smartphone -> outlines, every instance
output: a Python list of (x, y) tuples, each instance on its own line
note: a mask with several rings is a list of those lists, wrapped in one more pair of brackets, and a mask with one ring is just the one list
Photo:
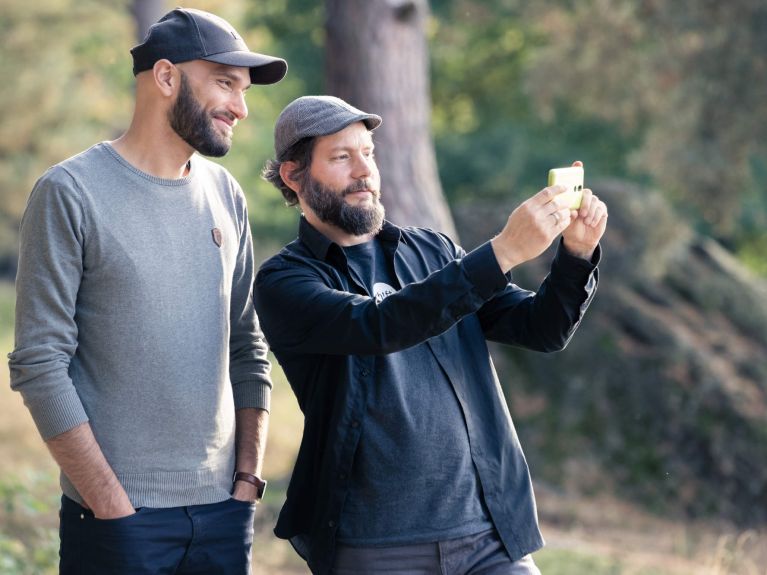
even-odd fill
[(558, 185), (566, 187), (566, 191), (557, 196), (558, 200), (562, 206), (567, 206), (571, 209), (578, 210), (581, 204), (584, 182), (584, 171), (583, 167), (574, 167), (557, 168), (549, 170), (548, 179), (548, 186)]

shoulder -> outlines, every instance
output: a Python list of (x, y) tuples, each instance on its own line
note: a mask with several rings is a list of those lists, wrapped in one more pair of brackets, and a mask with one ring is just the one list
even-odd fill
[(78, 177), (78, 171), (71, 169), (72, 165), (66, 161), (49, 168), (36, 182), (33, 188), (28, 201), (28, 208), (34, 204), (59, 204), (63, 202), (80, 204), (82, 202), (81, 183)]
[[(311, 263), (313, 259), (310, 253), (298, 238), (281, 248), (279, 252), (268, 258), (260, 265), (258, 276), (265, 276), (273, 272), (277, 272), (283, 270), (310, 268), (315, 264)], [(319, 263), (318, 259), (313, 261)]]
[(412, 227), (400, 227), (399, 229), (402, 235), (402, 242), (419, 250), (425, 250), (439, 253), (452, 259), (457, 257), (461, 257), (463, 250), (450, 238), (445, 234), (428, 228)]
[(56, 180), (63, 181), (79, 181), (100, 168), (104, 167), (113, 161), (110, 153), (106, 146), (103, 142), (94, 145), (87, 149), (58, 163), (48, 170), (41, 180), (46, 177)]
[(245, 195), (239, 183), (233, 175), (223, 166), (215, 162), (196, 153), (192, 158), (194, 174), (195, 179), (200, 182), (208, 192), (213, 192), (221, 196), (224, 200), (226, 204), (233, 206), (234, 211), (241, 214), (246, 208), (247, 203)]
[(255, 285), (257, 290), (283, 293), (285, 286), (302, 287), (308, 289), (313, 289), (320, 284), (333, 289), (342, 289), (344, 283), (339, 272), (332, 263), (316, 257), (301, 240), (297, 239), (282, 248), (279, 252), (262, 263), (256, 275)]
[(98, 193), (110, 182), (114, 182), (116, 162), (106, 143), (101, 142), (50, 167), (37, 181), (30, 196), (30, 202), (60, 203), (68, 201), (84, 204), (84, 193)]
[(197, 177), (213, 179), (220, 183), (224, 183), (234, 189), (240, 190), (239, 184), (232, 174), (222, 165), (196, 153), (192, 159)]
[(38, 195), (49, 196), (74, 195), (82, 202), (83, 191), (96, 193), (115, 181), (115, 171), (118, 165), (115, 160), (106, 143), (101, 142), (50, 167), (37, 181), (33, 189), (32, 196)]

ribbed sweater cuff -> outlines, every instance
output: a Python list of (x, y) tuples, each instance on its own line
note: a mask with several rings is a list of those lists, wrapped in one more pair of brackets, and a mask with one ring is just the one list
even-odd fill
[(264, 409), (268, 412), (270, 411), (271, 389), (270, 385), (266, 383), (257, 381), (255, 382), (242, 382), (234, 385), (233, 390), (235, 409), (252, 408)]
[(26, 403), (43, 439), (46, 440), (65, 432), (89, 420), (76, 390), (72, 389), (58, 395), (31, 403)]

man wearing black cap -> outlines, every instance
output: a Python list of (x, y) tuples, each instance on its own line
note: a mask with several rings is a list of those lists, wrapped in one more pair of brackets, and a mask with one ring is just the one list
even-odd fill
[(228, 152), (236, 124), (248, 115), (244, 92), (252, 85), (278, 82), (288, 69), (284, 60), (251, 52), (234, 29), (223, 19), (199, 10), (175, 9), (151, 27), (143, 43), (132, 50), (136, 80), (136, 108), (130, 128), (117, 140), (101, 143), (51, 168), (36, 184), (23, 217), (17, 286), (16, 345), (9, 357), (13, 388), (20, 392), (62, 472), (61, 574), (245, 574), (249, 572), (255, 506), (266, 486), (260, 475), (266, 434), (271, 384), (265, 344), (252, 304), (253, 256), (245, 200), (239, 185), (225, 169), (201, 156), (222, 156)]
[[(573, 334), (595, 292), (600, 239), (606, 227), (606, 205), (585, 189), (580, 210), (570, 210), (558, 196), (559, 186), (544, 189), (515, 209), (498, 236), (468, 254), (441, 233), (419, 228), (400, 228), (384, 220), (372, 134), (382, 119), (329, 96), (310, 96), (297, 99), (283, 110), (274, 129), (276, 158), (267, 164), (263, 176), (280, 189), (288, 204), (301, 206), (299, 237), (261, 267), (256, 278), (254, 299), (264, 332), (294, 391), (305, 417), (303, 439), (275, 534), (291, 541), (315, 574), (539, 574), (530, 554), (542, 546), (528, 470), (485, 343), (487, 339), (546, 352), (561, 350)], [(563, 237), (549, 274), (536, 294), (511, 284), (509, 273), (514, 266), (540, 255), (561, 233)]]

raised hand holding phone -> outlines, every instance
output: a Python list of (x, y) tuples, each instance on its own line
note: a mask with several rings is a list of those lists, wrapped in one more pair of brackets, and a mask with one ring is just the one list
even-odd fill
[(583, 163), (577, 160), (571, 167), (551, 170), (549, 177), (553, 178), (551, 172), (555, 172), (554, 179), (559, 178), (559, 183), (551, 185), (562, 185), (565, 189), (554, 197), (552, 202), (561, 207), (566, 207), (570, 209), (573, 216), (569, 224), (562, 232), (565, 248), (572, 254), (585, 259), (591, 258), (606, 228), (607, 216), (607, 206), (588, 189), (583, 187)]
[[(507, 272), (515, 266), (540, 255), (561, 232), (567, 251), (574, 255), (586, 259), (591, 258), (606, 227), (607, 212), (605, 204), (582, 185), (582, 178), (579, 184), (576, 170), (576, 182), (573, 188), (574, 196), (562, 196), (567, 190), (559, 184), (548, 186), (518, 206), (509, 217), (503, 229), (491, 242), (495, 254), (502, 271)], [(580, 170), (582, 177), (583, 164), (579, 161), (575, 161), (572, 167)], [(578, 208), (573, 207), (576, 199), (580, 202)], [(576, 191), (575, 186), (581, 186)]]

